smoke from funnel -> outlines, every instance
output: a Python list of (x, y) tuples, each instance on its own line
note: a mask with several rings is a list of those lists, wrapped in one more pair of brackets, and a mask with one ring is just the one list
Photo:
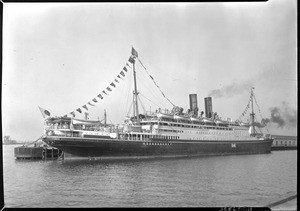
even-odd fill
[(253, 86), (251, 82), (237, 83), (235, 82), (227, 86), (223, 87), (220, 89), (216, 89), (211, 91), (208, 96), (211, 97), (220, 98), (224, 96), (229, 97), (239, 94), (241, 94), (248, 90), (249, 93), (250, 88)]
[(267, 125), (263, 122), (261, 123), (257, 122), (254, 122), (253, 124), (255, 127), (262, 128), (266, 126)]
[(268, 118), (262, 119), (262, 124), (272, 123), (277, 124), (278, 129), (279, 128), (290, 127), (295, 127), (297, 124), (297, 111), (289, 106), (286, 102), (283, 102), (281, 106), (282, 107), (273, 107), (269, 109), (270, 111), (270, 118)]

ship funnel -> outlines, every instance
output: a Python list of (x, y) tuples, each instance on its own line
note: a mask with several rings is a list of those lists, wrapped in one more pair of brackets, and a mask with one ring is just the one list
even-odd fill
[(205, 99), (204, 97), (205, 105), (205, 115), (207, 118), (211, 118), (213, 113), (212, 110), (212, 98), (210, 97), (206, 97)]
[(190, 106), (190, 110), (194, 112), (194, 115), (198, 116), (198, 111), (197, 98), (197, 94), (190, 94), (189, 97)]

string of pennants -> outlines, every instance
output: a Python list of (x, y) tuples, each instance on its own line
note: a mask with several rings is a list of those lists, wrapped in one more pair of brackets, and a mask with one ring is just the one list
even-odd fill
[(89, 109), (88, 105), (94, 107), (96, 103), (97, 103), (101, 100), (106, 96), (110, 94), (108, 93), (113, 91), (113, 88), (116, 88), (117, 84), (120, 83), (120, 80), (124, 80), (123, 78), (125, 77), (125, 73), (128, 72), (128, 68), (133, 68), (128, 64), (131, 63), (133, 64), (135, 62), (135, 58), (138, 56), (138, 52), (132, 47), (132, 51), (131, 54), (132, 54), (126, 63), (126, 64), (114, 80), (101, 92), (95, 97), (88, 102), (82, 106), (71, 112), (69, 113), (74, 117), (76, 116), (76, 112), (81, 113), (85, 110), (86, 113)]
[(152, 80), (153, 82), (159, 90), (165, 99), (166, 98), (175, 108), (175, 104), (172, 103), (165, 95), (155, 81), (153, 77), (154, 76), (151, 76), (145, 67), (142, 63), (139, 58), (137, 58), (141, 65), (142, 65), (146, 72)]
[(248, 103), (245, 109), (239, 118), (240, 119), (247, 114), (247, 112), (250, 107), (251, 100), (252, 96), (254, 96), (252, 89), (253, 91), (254, 87), (252, 87), (251, 92), (250, 99), (249, 97)]
[[(259, 106), (256, 99), (255, 95), (253, 93), (253, 97), (258, 109), (261, 119), (263, 120), (262, 114)], [(267, 127), (267, 125), (265, 125), (266, 127), (267, 132), (269, 133), (269, 131)]]

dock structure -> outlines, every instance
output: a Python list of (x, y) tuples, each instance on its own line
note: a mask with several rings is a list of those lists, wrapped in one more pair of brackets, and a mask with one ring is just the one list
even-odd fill
[(272, 136), (274, 139), (273, 143), (271, 147), (271, 150), (297, 150), (297, 136), (292, 136), (276, 135), (272, 135)]
[(39, 147), (33, 146), (34, 147), (25, 146), (22, 146), (14, 148), (14, 155), (17, 160), (51, 160), (64, 159), (64, 152), (56, 148), (44, 146), (43, 147)]

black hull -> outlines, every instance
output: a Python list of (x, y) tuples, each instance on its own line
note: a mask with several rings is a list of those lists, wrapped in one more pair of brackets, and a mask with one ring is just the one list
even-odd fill
[(197, 141), (187, 140), (173, 140), (165, 141), (167, 140), (143, 141), (113, 140), (111, 139), (96, 139), (57, 137), (50, 137), (42, 138), (44, 142), (65, 152), (82, 157), (125, 157), (169, 157), (192, 156), (217, 155), (238, 154), (253, 154), (270, 153), (273, 139), (263, 140), (236, 141), (232, 140), (221, 141), (221, 140), (216, 141), (208, 140)]

